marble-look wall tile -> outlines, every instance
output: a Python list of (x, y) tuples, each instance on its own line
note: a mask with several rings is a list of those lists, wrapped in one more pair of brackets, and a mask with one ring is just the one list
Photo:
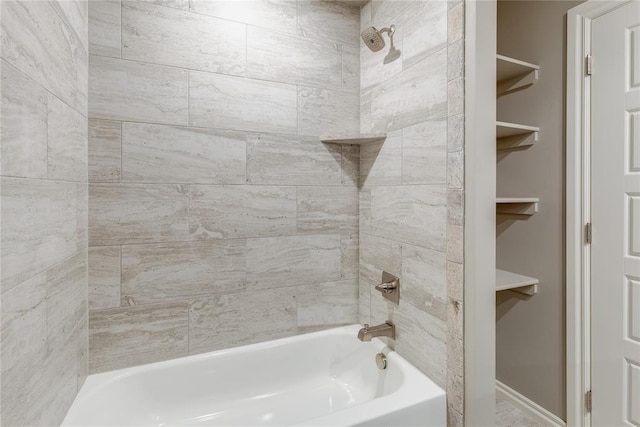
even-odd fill
[(297, 228), (298, 234), (321, 234), (325, 233), (334, 234), (352, 234), (358, 232), (358, 191), (356, 187), (322, 187), (310, 186), (308, 187), (298, 187), (297, 202)]
[(199, 298), (192, 301), (190, 306), (189, 345), (189, 353), (194, 354), (280, 338), (296, 334), (296, 305), (295, 288), (289, 288), (273, 289), (236, 294), (218, 295)]
[(213, 241), (135, 245), (122, 246), (122, 305), (133, 304), (137, 305), (186, 299), (213, 294), (243, 292), (245, 285), (245, 240), (219, 240)]
[(89, 39), (89, 54), (96, 55), (120, 58), (121, 56), (121, 0), (93, 0), (88, 2), (88, 9), (89, 25), (88, 29)]
[(447, 177), (447, 120), (443, 119), (428, 121), (402, 129), (402, 184), (445, 184)]
[[(408, 304), (402, 302), (394, 314), (397, 336), (395, 344), (395, 349), (423, 372), (439, 386), (446, 387), (447, 354), (446, 344), (447, 340), (447, 322), (431, 315)], [(377, 322), (379, 319), (371, 319)], [(376, 295), (377, 299), (381, 297)]]
[(124, 122), (122, 128), (122, 181), (135, 182), (174, 183), (244, 184), (246, 180), (246, 143), (244, 134), (230, 131), (134, 123)]
[(359, 145), (342, 145), (341, 151), (342, 155), (341, 170), (342, 168), (342, 177), (341, 181), (343, 185), (358, 187), (359, 183), (360, 167), (360, 160), (361, 150)]
[(88, 176), (90, 182), (119, 182), (121, 178), (122, 126), (121, 122), (96, 119), (90, 119), (88, 122)]
[(348, 4), (348, 2), (332, 2), (313, 0), (302, 0), (297, 2), (298, 6), (298, 34), (302, 35), (312, 40), (317, 40), (319, 36), (341, 43), (347, 43), (355, 46), (359, 41), (359, 22), (360, 12), (358, 7)]
[(359, 239), (357, 234), (352, 235), (341, 235), (341, 255), (342, 269), (341, 276), (346, 279), (357, 278), (359, 274)]
[[(381, 51), (377, 52), (373, 52), (362, 43), (359, 43), (360, 50), (361, 72), (361, 91), (366, 91), (394, 76), (401, 72), (403, 68), (401, 57), (393, 61), (389, 61), (387, 56), (391, 48), (391, 40), (385, 35), (385, 41), (388, 45)], [(393, 37), (393, 43), (396, 48), (402, 50), (403, 42), (403, 31), (406, 25), (399, 19), (403, 16), (403, 12), (410, 2), (406, 1), (394, 1), (390, 2), (371, 2), (362, 7), (361, 11), (360, 28), (361, 31), (370, 26), (380, 29), (388, 27), (392, 24), (396, 24), (396, 30)]]
[(54, 180), (62, 180), (82, 182), (87, 182), (87, 160), (88, 156), (87, 139), (87, 120), (85, 116), (68, 106), (53, 95), (49, 95), (48, 104), (48, 174), (48, 178)]
[(51, 4), (54, 9), (62, 20), (73, 33), (80, 43), (82, 44), (83, 50), (86, 53), (88, 49), (88, 2), (82, 1), (53, 0)]
[(448, 42), (452, 43), (462, 38), (464, 34), (464, 2), (462, 1), (452, 7), (448, 9)]
[[(361, 42), (359, 47), (360, 55), (360, 87), (361, 91), (369, 91), (386, 81), (396, 78), (403, 70), (402, 61), (398, 59), (391, 61), (385, 59), (389, 54), (391, 47), (390, 39), (386, 38), (385, 42), (388, 45), (381, 51), (377, 52), (373, 52)], [(394, 47), (401, 50), (403, 43), (403, 27), (397, 27), (393, 37)], [(384, 23), (382, 27), (387, 27), (390, 23)]]
[(309, 284), (341, 280), (341, 248), (340, 235), (312, 235), (307, 236), (297, 236), (247, 239), (247, 284), (250, 289), (262, 289), (297, 286), (305, 283)]
[(161, 6), (166, 7), (174, 8), (184, 10), (189, 10), (189, 6), (190, 0), (138, 0), (136, 1), (144, 2)]
[(370, 232), (376, 235), (435, 250), (444, 252), (446, 247), (446, 190), (443, 186), (433, 185), (371, 187), (371, 215)]
[(378, 143), (364, 145), (360, 147), (360, 182), (362, 186), (366, 187), (378, 185), (398, 185), (402, 183), (402, 131), (395, 131), (387, 134), (385, 141)]
[(367, 91), (361, 90), (360, 99), (360, 133), (372, 133), (373, 126), (372, 121), (371, 115), (372, 99), (371, 90)]
[(296, 187), (242, 186), (192, 186), (190, 192), (190, 207), (189, 220), (191, 236), (196, 239), (217, 239), (274, 236), (295, 234), (296, 228)]
[(451, 225), (447, 225), (447, 259), (454, 262), (459, 263), (464, 263), (464, 231), (463, 227), (459, 226)]
[(87, 251), (83, 248), (74, 255), (53, 267), (47, 271), (47, 346), (50, 353), (59, 348), (73, 344), (77, 337), (76, 333), (81, 321), (86, 318), (87, 308)]
[(403, 28), (402, 59), (403, 70), (409, 67), (433, 53), (446, 47), (447, 45), (447, 6), (445, 2), (440, 0), (419, 0), (409, 2), (401, 19), (401, 24)]
[(372, 101), (371, 114), (374, 131), (385, 131), (399, 129), (428, 120), (444, 117), (447, 113), (447, 53), (445, 49), (433, 54), (397, 75), (372, 89)]
[(315, 284), (299, 286), (296, 290), (297, 300), (297, 323), (298, 327), (345, 324), (357, 322), (358, 290), (358, 283), (357, 279), (353, 279), (336, 282)]
[(448, 188), (453, 189), (462, 189), (464, 185), (464, 154), (461, 150), (460, 152), (448, 153), (447, 157), (448, 181)]
[(457, 189), (449, 189), (447, 192), (447, 223), (453, 225), (464, 226), (464, 191)]
[(461, 302), (464, 298), (464, 289), (463, 291), (464, 283), (464, 264), (448, 261), (447, 262), (447, 289), (448, 297), (456, 300)]
[(448, 82), (448, 115), (451, 116), (463, 113), (464, 109), (464, 79), (461, 77)]
[(188, 70), (91, 55), (89, 62), (89, 88), (89, 114), (91, 118), (137, 121), (183, 125), (188, 125)]
[(89, 315), (89, 342), (90, 358), (89, 371), (94, 373), (184, 356), (188, 355), (188, 328), (189, 308), (187, 302), (171, 302), (169, 303), (135, 306), (91, 311)]
[(342, 82), (342, 61), (340, 45), (317, 38), (309, 39), (293, 35), (285, 34), (257, 27), (249, 26), (247, 30), (247, 73), (248, 77), (285, 83), (330, 88), (340, 87)]
[(34, 423), (36, 415), (31, 411), (26, 411), (24, 405), (33, 406), (38, 394), (34, 392), (40, 371), (46, 360), (47, 352), (46, 291), (46, 272), (37, 275), (8, 291), (2, 293), (0, 315), (1, 323), (1, 350), (0, 355), (2, 362), (1, 370), (2, 380), (0, 384), (0, 397), (2, 401), (2, 414), (3, 425), (30, 425)]
[(76, 218), (77, 248), (86, 248), (88, 245), (88, 206), (89, 190), (88, 183), (76, 183), (76, 192), (78, 203), (76, 214)]
[(207, 0), (190, 0), (191, 11), (224, 19), (272, 29), (283, 32), (290, 33), (296, 33), (297, 11), (296, 0), (251, 0), (243, 2), (241, 5), (235, 0), (219, 0), (215, 1)]
[(449, 153), (455, 152), (462, 151), (464, 147), (464, 114), (459, 114), (448, 117), (447, 142), (447, 149)]
[(448, 46), (448, 80), (450, 81), (454, 79), (462, 77), (464, 74), (464, 40), (461, 39), (453, 43)]
[(247, 139), (247, 182), (251, 184), (296, 185), (338, 185), (341, 181), (341, 147), (330, 144), (323, 144), (316, 138), (312, 137), (272, 134), (264, 134), (249, 135)]
[[(36, 417), (31, 425), (60, 425), (73, 401), (78, 390), (77, 366), (78, 362), (76, 344), (58, 347), (49, 353), (42, 369), (38, 374), (38, 380), (40, 388), (44, 384), (56, 384), (55, 388), (51, 388), (39, 394), (37, 388), (32, 389), (33, 401), (27, 404), (31, 414)], [(83, 340), (86, 347), (86, 336)]]
[(401, 244), (397, 242), (382, 238), (366, 234), (360, 233), (360, 281), (370, 286), (381, 283), (382, 272), (386, 271), (400, 278), (402, 271), (402, 265)]
[(446, 320), (447, 312), (447, 283), (446, 276), (447, 268), (446, 253), (430, 250), (406, 244), (402, 244), (402, 290), (405, 301), (424, 311), (442, 320)]
[(389, 22), (397, 22), (398, 18), (402, 17), (410, 9), (413, 4), (413, 0), (391, 0), (393, 1), (385, 0), (372, 0), (371, 5), (371, 24), (381, 28), (389, 25)]
[[(86, 361), (79, 356), (86, 346), (87, 334), (83, 327), (86, 320), (86, 253), (84, 250), (2, 294), (2, 383), (1, 388), (3, 425), (56, 425), (60, 424), (77, 391), (86, 368)], [(43, 388), (42, 383), (51, 385)]]
[(71, 256), (80, 248), (77, 239), (77, 214), (81, 201), (77, 200), (77, 189), (74, 183), (2, 177), (0, 181), (2, 192), (1, 214), (2, 218), (2, 231), (0, 248), (2, 267), (2, 293), (36, 274)]
[(0, 149), (1, 153), (1, 171), (4, 176), (39, 178), (46, 178), (47, 174), (47, 91), (6, 62), (2, 61), (0, 65), (2, 69), (0, 84), (0, 117), (2, 129)]
[(130, 244), (189, 240), (188, 205), (188, 193), (184, 186), (167, 184), (159, 185), (120, 184), (91, 184), (89, 190), (89, 237), (91, 246)]
[(190, 105), (189, 109), (190, 119), (190, 125), (195, 126), (266, 132), (295, 134), (297, 130), (296, 119), (297, 115), (296, 102), (296, 86), (287, 84), (197, 72), (190, 72)]
[(86, 375), (87, 329), (87, 248), (86, 217), (87, 197), (87, 1), (5, 1), (0, 4), (1, 47), (0, 124), (2, 131), (0, 137), (0, 215), (2, 219), (0, 238), (0, 402), (0, 420), (7, 426), (60, 425)]
[(308, 87), (298, 87), (298, 133), (302, 135), (312, 135), (317, 136), (321, 135), (358, 133), (360, 127), (359, 122), (359, 96), (354, 94)]
[(359, 93), (360, 89), (360, 50), (359, 46), (347, 45), (342, 45), (342, 90), (348, 92)]
[(448, 330), (447, 351), (447, 404), (449, 413), (460, 414), (464, 412), (464, 354), (463, 331), (463, 305), (460, 301), (451, 300), (449, 306), (449, 312), (447, 326)]
[(359, 288), (358, 301), (358, 322), (362, 324), (371, 324), (371, 285), (360, 280), (358, 290)]
[(88, 284), (89, 288), (88, 301), (90, 310), (119, 307), (121, 299), (121, 250), (120, 246), (102, 246), (98, 247), (90, 247), (88, 251), (88, 261), (89, 265), (88, 276)]
[[(462, 265), (464, 209), (463, 205), (464, 91), (464, 15), (462, 2), (372, 0), (361, 8), (360, 30), (372, 25), (381, 28), (393, 23), (397, 26), (393, 44), (403, 53), (398, 60), (388, 61), (389, 45), (379, 53), (372, 53), (364, 45), (360, 46), (361, 93), (360, 100), (360, 132), (387, 132), (389, 138), (380, 146), (361, 147), (360, 174), (360, 259), (359, 320), (377, 324), (391, 318), (396, 324), (397, 339), (389, 344), (442, 387), (447, 387), (449, 424), (463, 425), (463, 342), (461, 328), (452, 344), (451, 295), (458, 295), (456, 303), (460, 303), (464, 281)], [(388, 303), (371, 287), (379, 281), (383, 269), (399, 276), (404, 286), (399, 306)]]
[(246, 67), (247, 30), (245, 25), (190, 12), (146, 3), (124, 1), (122, 9), (122, 56), (127, 59), (191, 69), (234, 75), (244, 75)]
[(8, 1), (2, 3), (3, 18), (1, 23), (3, 34), (1, 44), (2, 58), (77, 110), (85, 111), (87, 102), (86, 83), (86, 49), (83, 45), (83, 41), (79, 39), (62, 19), (52, 19), (57, 13), (52, 2), (18, 1)]

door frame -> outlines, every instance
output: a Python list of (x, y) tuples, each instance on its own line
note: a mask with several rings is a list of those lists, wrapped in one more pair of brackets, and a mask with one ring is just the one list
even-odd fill
[(566, 322), (567, 426), (591, 425), (591, 415), (586, 410), (586, 401), (585, 397), (591, 386), (590, 369), (590, 261), (591, 249), (586, 238), (586, 224), (590, 223), (591, 162), (590, 135), (591, 124), (590, 105), (591, 99), (590, 78), (587, 74), (587, 57), (591, 52), (591, 21), (633, 0), (589, 0), (567, 11), (567, 18), (566, 160)]

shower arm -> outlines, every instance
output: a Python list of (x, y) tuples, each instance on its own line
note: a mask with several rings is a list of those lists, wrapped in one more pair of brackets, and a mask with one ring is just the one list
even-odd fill
[(379, 30), (380, 35), (381, 34), (386, 32), (390, 38), (392, 38), (395, 32), (396, 27), (394, 26), (396, 25), (391, 25), (390, 27), (386, 27)]

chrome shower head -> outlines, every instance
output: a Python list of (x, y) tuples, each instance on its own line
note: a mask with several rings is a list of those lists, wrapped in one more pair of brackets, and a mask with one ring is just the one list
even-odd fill
[(373, 52), (377, 52), (385, 47), (385, 42), (382, 36), (383, 33), (388, 33), (389, 37), (392, 38), (395, 31), (395, 25), (391, 25), (390, 27), (378, 30), (374, 27), (369, 27), (362, 32), (361, 35), (362, 39), (367, 47)]

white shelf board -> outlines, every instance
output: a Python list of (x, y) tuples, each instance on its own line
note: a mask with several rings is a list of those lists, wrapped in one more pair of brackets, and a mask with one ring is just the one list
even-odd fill
[(339, 135), (321, 136), (320, 141), (324, 143), (340, 144), (357, 145), (380, 142), (384, 141), (386, 138), (386, 134), (355, 134)]
[(497, 55), (497, 82), (496, 91), (498, 96), (520, 89), (527, 87), (537, 82), (540, 66), (502, 55)]
[(539, 202), (539, 198), (528, 198), (506, 197), (496, 198), (496, 214), (523, 215), (532, 215), (538, 212)]
[(532, 198), (512, 197), (498, 197), (500, 198), (496, 198), (496, 203), (499, 204), (513, 204), (534, 203), (539, 203), (539, 198)]
[(533, 295), (537, 293), (537, 287), (539, 283), (538, 279), (503, 270), (496, 269), (496, 291), (510, 290), (528, 295)]
[(539, 132), (539, 127), (532, 126), (513, 123), (508, 122), (496, 121), (496, 135), (497, 139), (511, 137), (519, 135), (524, 135)]
[(518, 77), (529, 73), (533, 71), (538, 71), (541, 69), (538, 65), (530, 63), (513, 58), (498, 54), (496, 56), (497, 64), (497, 81), (500, 82)]

